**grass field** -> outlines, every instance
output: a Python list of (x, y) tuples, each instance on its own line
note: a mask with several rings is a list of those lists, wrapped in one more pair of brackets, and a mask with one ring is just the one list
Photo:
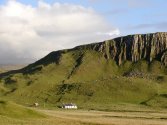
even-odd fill
[(82, 124), (82, 123), (87, 124), (95, 124), (108, 125), (106, 124), (113, 125), (149, 125), (149, 124), (151, 125), (155, 124), (156, 125), (165, 125), (167, 121), (167, 116), (166, 112), (120, 112), (112, 112), (94, 111), (44, 111), (46, 114), (51, 115), (55, 117), (63, 119), (67, 119), (71, 120), (78, 121)]
[(131, 112), (127, 111), (114, 111), (110, 112), (87, 110), (46, 110), (34, 109), (37, 110), (37, 111), (47, 115), (47, 117), (43, 118), (23, 118), (19, 119), (15, 118), (0, 116), (0, 124), (3, 125), (50, 125), (166, 125), (167, 121), (167, 111), (154, 110), (144, 111), (135, 111)]
[(134, 105), (130, 104), (123, 104), (111, 105), (110, 110), (105, 111), (89, 110), (82, 109), (74, 110), (61, 109), (59, 108), (46, 109), (38, 107), (25, 107), (9, 101), (2, 101), (1, 99), (0, 104), (0, 125), (166, 125), (167, 121), (167, 110), (165, 109), (157, 108), (153, 108), (145, 106)]

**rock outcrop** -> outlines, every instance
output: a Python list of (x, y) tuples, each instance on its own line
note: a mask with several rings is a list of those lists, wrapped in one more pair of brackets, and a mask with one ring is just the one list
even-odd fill
[(144, 59), (150, 62), (154, 59), (161, 61), (162, 64), (167, 65), (167, 50), (166, 52), (167, 46), (167, 33), (165, 32), (157, 32), (159, 33), (146, 34), (142, 34), (130, 35), (123, 37), (116, 38), (111, 40), (104, 41), (104, 42), (87, 45), (81, 46), (80, 46), (73, 49), (90, 49), (103, 53), (106, 59), (112, 59), (116, 61), (118, 65), (121, 65), (124, 61), (128, 60), (129, 61), (136, 62), (142, 59)]
[[(85, 50), (89, 50), (98, 52), (102, 54), (107, 60), (111, 59), (115, 60), (118, 65), (120, 65), (124, 62), (127, 61), (136, 62), (140, 60), (145, 60), (149, 62), (151, 62), (154, 60), (160, 61), (162, 65), (167, 66), (167, 32), (157, 32), (159, 33), (146, 34), (142, 34), (130, 35), (122, 37), (114, 38), (116, 39), (108, 40), (103, 42), (90, 44), (78, 46), (72, 49), (62, 50), (52, 52), (48, 54), (48, 55), (34, 63), (29, 65), (23, 69), (11, 71), (0, 74), (0, 77), (6, 76), (9, 74), (21, 73), (25, 73), (37, 71), (41, 70), (43, 65), (44, 66), (53, 63), (59, 64), (59, 62), (63, 53), (68, 53), (69, 51), (73, 51), (77, 50), (76, 53), (81, 52), (80, 57)], [(76, 63), (76, 67), (77, 65), (79, 63)], [(77, 58), (80, 59), (80, 58), (81, 57)], [(76, 62), (78, 62), (77, 59)]]

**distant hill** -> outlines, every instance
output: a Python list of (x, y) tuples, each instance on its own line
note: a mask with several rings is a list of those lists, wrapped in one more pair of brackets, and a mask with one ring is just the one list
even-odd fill
[(131, 104), (158, 107), (166, 107), (167, 97), (167, 46), (167, 33), (163, 32), (158, 33), (130, 35), (109, 40), (102, 42), (79, 46), (72, 49), (63, 50), (52, 52), (42, 59), (19, 70), (10, 71), (2, 74), (0, 74), (1, 80), (0, 89), (1, 97), (6, 99), (15, 100), (15, 101), (23, 104), (32, 103), (36, 101), (49, 106), (58, 105), (64, 102), (72, 102), (79, 104), (80, 108), (99, 109), (106, 109), (106, 108), (116, 104)]
[(10, 64), (0, 64), (0, 72), (6, 72), (12, 70), (17, 70), (22, 68), (26, 66), (28, 64), (21, 64), (23, 65), (19, 64), (21, 65), (17, 64), (19, 65), (14, 64), (16, 65)]

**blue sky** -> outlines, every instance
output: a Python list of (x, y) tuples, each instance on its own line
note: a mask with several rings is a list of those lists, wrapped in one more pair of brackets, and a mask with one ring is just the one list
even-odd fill
[[(138, 33), (145, 33), (154, 32), (167, 31), (167, 0), (41, 0), (47, 3), (52, 4), (56, 2), (63, 3), (67, 3), (81, 5), (87, 8), (92, 8), (98, 13), (105, 17), (106, 20), (113, 25), (119, 28), (121, 32), (122, 35)], [(22, 3), (34, 6), (37, 6), (38, 2), (38, 0), (16, 0)], [(8, 1), (4, 0), (0, 0), (0, 4), (4, 4)]]
[(32, 62), (41, 58), (52, 51), (63, 49), (71, 48), (79, 45), (86, 44), (94, 42), (99, 42), (116, 37), (131, 34), (136, 34), (158, 32), (167, 32), (167, 0), (0, 0), (0, 51), (1, 49), (0, 58), (0, 64), (7, 63), (28, 63)]

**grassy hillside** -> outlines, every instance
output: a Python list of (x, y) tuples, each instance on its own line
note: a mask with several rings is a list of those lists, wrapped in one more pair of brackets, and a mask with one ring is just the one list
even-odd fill
[[(164, 104), (167, 100), (165, 96), (161, 96), (167, 94), (167, 83), (166, 68), (162, 67), (161, 63), (155, 60), (151, 63), (147, 63), (144, 59), (135, 63), (133, 63), (128, 61), (119, 66), (112, 60), (108, 60), (100, 53), (93, 51), (89, 50), (85, 51), (79, 50), (74, 50), (61, 54), (61, 58), (57, 60), (59, 62), (54, 62), (47, 64), (45, 62), (45, 58), (40, 62), (35, 63), (29, 66), (24, 69), (24, 73), (11, 74), (1, 78), (0, 89), (1, 98), (15, 101), (15, 102), (29, 106), (35, 102), (39, 102), (41, 107), (55, 107), (59, 106), (63, 103), (67, 103), (71, 102), (79, 104), (79, 108), (96, 109), (106, 109), (110, 107), (117, 104), (121, 105), (124, 104), (125, 106), (129, 104), (142, 105), (163, 107), (167, 107)], [(162, 100), (158, 105), (154, 102), (158, 99)]]
[(116, 105), (125, 105), (125, 107), (129, 105), (140, 105), (157, 107), (166, 108), (167, 96), (167, 65), (166, 61), (167, 59), (166, 42), (164, 37), (167, 37), (167, 33), (157, 33), (155, 34), (137, 35), (133, 35), (117, 38), (113, 40), (109, 40), (104, 42), (80, 46), (67, 50), (63, 50), (52, 52), (45, 57), (34, 63), (29, 65), (23, 69), (11, 71), (0, 74), (0, 97), (9, 100), (28, 106), (33, 104), (34, 102), (38, 102), (41, 107), (58, 107), (63, 103), (69, 103), (71, 102), (79, 104), (79, 108), (90, 109), (98, 109), (103, 110), (110, 109)]

